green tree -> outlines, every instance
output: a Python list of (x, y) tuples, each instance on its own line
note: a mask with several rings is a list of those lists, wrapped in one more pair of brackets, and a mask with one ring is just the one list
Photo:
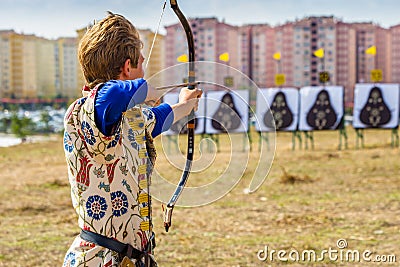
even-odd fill
[(48, 111), (44, 110), (43, 110), (40, 115), (40, 120), (43, 124), (44, 122), (45, 127), (44, 131), (49, 132), (50, 130), (49, 121), (50, 123), (51, 117), (52, 116), (50, 116)]
[(5, 118), (1, 118), (0, 121), (0, 132), (6, 132), (7, 130), (7, 119)]
[(20, 118), (16, 115), (18, 114), (13, 114), (11, 118), (11, 133), (16, 135), (17, 137), (24, 138), (33, 132), (34, 124), (31, 119), (26, 117)]

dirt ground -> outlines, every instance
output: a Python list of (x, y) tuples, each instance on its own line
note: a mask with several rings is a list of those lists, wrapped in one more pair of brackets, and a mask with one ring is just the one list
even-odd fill
[[(319, 132), (314, 134), (315, 149), (292, 149), (292, 135), (288, 133), (278, 133), (275, 157), (268, 178), (257, 192), (248, 195), (244, 191), (252, 171), (253, 157), (257, 155), (258, 137), (254, 134), (253, 152), (250, 157), (250, 167), (239, 184), (226, 196), (212, 204), (196, 208), (179, 208), (174, 209), (173, 226), (168, 234), (163, 230), (161, 204), (155, 202), (153, 208), (157, 245), (155, 252), (160, 266), (374, 266), (378, 265), (400, 266), (400, 149), (390, 147), (390, 131), (365, 130), (365, 148), (356, 150), (354, 129), (348, 128), (349, 149), (337, 150), (339, 132)], [(77, 219), (72, 208), (61, 136), (55, 141), (20, 145), (7, 148), (0, 148), (0, 266), (61, 266), (65, 252), (78, 232)], [(160, 156), (158, 167), (168, 173), (170, 169), (169, 163)], [(225, 158), (230, 155), (223, 146), (217, 157)], [(366, 257), (354, 262), (355, 250)], [(316, 254), (316, 261), (306, 259), (313, 250)], [(209, 168), (211, 173), (219, 171), (216, 164)], [(295, 259), (298, 251), (299, 260)]]

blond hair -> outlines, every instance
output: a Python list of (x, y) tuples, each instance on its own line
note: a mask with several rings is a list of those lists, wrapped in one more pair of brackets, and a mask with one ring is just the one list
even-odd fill
[(89, 88), (94, 88), (97, 84), (109, 81), (110, 80), (117, 79), (126, 60), (130, 58), (132, 67), (136, 68), (139, 60), (140, 52), (143, 46), (142, 42), (140, 41), (139, 34), (135, 27), (126, 18), (121, 15), (115, 14), (108, 12), (108, 16), (92, 26), (86, 32), (80, 42), (78, 52), (78, 57), (86, 83)]

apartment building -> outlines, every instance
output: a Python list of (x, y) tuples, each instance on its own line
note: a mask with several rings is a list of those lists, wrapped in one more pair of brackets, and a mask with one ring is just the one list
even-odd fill
[[(346, 23), (332, 16), (312, 16), (273, 27), (266, 24), (254, 25), (243, 25), (235, 29), (237, 41), (232, 36), (204, 34), (218, 32), (222, 25), (229, 27), (215, 18), (191, 19), (192, 27), (195, 36), (197, 60), (209, 60), (218, 62), (217, 55), (224, 49), (218, 49), (217, 44), (224, 44), (226, 50), (235, 51), (233, 44), (237, 44), (236, 48), (237, 54), (237, 69), (249, 77), (260, 87), (270, 87), (275, 85), (274, 77), (278, 73), (285, 73), (285, 85), (299, 87), (320, 84), (319, 77), (320, 72), (325, 71), (329, 73), (330, 80), (324, 84), (342, 85), (345, 89), (345, 107), (352, 107), (354, 96), (354, 87), (356, 83), (371, 82), (371, 71), (377, 69), (382, 71), (382, 82), (395, 82), (400, 80), (400, 36), (400, 24), (387, 29), (372, 23)], [(181, 54), (186, 53), (186, 42), (183, 30), (178, 23), (167, 27), (166, 44), (166, 62), (168, 67), (177, 64), (176, 60)], [(213, 70), (209, 69), (208, 74), (203, 76), (209, 80), (218, 81), (216, 77), (212, 75)], [(324, 49), (324, 57), (315, 57), (314, 52), (319, 49)], [(376, 54), (367, 54), (366, 50), (372, 46), (376, 46)], [(281, 56), (279, 60), (273, 60), (272, 55), (279, 52)]]
[(55, 88), (57, 96), (72, 98), (77, 96), (80, 92), (82, 87), (79, 83), (80, 79), (78, 73), (80, 70), (77, 63), (77, 38), (58, 38), (55, 43), (55, 51), (54, 55), (56, 64), (55, 65), (56, 72), (55, 73)]
[(19, 34), (12, 31), (0, 31), (0, 75), (1, 79), (0, 92), (0, 97), (5, 98), (21, 98), (25, 99), (42, 98), (53, 98), (59, 96), (63, 97), (67, 96), (69, 97), (76, 96), (76, 89), (77, 85), (76, 76), (77, 71), (76, 64), (76, 38), (61, 38), (58, 40), (50, 40), (32, 35)]
[(251, 66), (252, 58), (252, 26), (250, 25), (245, 25), (238, 28), (238, 45), (239, 61), (239, 65), (238, 69), (243, 73), (249, 77), (251, 78), (252, 76), (252, 70)]
[(333, 84), (340, 85), (345, 88), (344, 93), (345, 107), (352, 107), (354, 99), (354, 86), (356, 82), (356, 32), (354, 28), (350, 24), (339, 21), (336, 24), (336, 63), (335, 70), (336, 74), (334, 78), (335, 83), (331, 82)]
[(293, 44), (294, 42), (294, 23), (288, 22), (289, 23), (275, 27), (275, 53), (280, 53), (281, 56), (279, 61), (276, 62), (276, 73), (280, 73), (285, 75), (285, 86), (295, 86), (294, 67), (295, 69), (294, 48)]
[(16, 98), (33, 98), (37, 96), (38, 90), (36, 64), (36, 48), (35, 50), (36, 39), (34, 35), (10, 34), (11, 58), (11, 86), (12, 90), (11, 95)]
[(150, 56), (150, 51), (153, 41), (155, 33), (148, 29), (138, 29), (140, 37), (143, 43), (143, 48), (142, 53), (145, 58), (145, 62), (143, 67), (145, 68), (145, 77), (151, 85), (156, 86), (162, 86), (164, 78), (164, 72), (161, 71), (165, 69), (165, 61), (164, 38), (165, 36), (161, 34), (157, 34), (152, 51)]
[[(356, 80), (358, 83), (371, 82), (371, 70), (378, 69), (382, 70), (382, 82), (389, 82), (390, 72), (388, 62), (391, 53), (390, 49), (389, 40), (390, 40), (389, 31), (373, 23), (352, 23), (352, 27), (356, 30), (356, 50), (355, 52), (357, 61), (356, 62)], [(367, 54), (366, 50), (372, 46), (376, 46), (376, 54)]]
[[(204, 63), (197, 66), (196, 79), (222, 84), (233, 75), (242, 72), (260, 87), (271, 87), (275, 85), (275, 75), (279, 73), (285, 74), (285, 86), (299, 87), (319, 84), (319, 73), (326, 70), (330, 75), (330, 80), (326, 83), (345, 86), (345, 106), (352, 107), (355, 83), (371, 82), (371, 71), (378, 69), (382, 71), (382, 82), (400, 83), (400, 24), (386, 29), (370, 22), (356, 23), (346, 23), (332, 16), (312, 16), (273, 27), (267, 24), (254, 24), (239, 26), (232, 26), (214, 17), (188, 19), (193, 32), (197, 62), (215, 62), (219, 64)], [(60, 38), (56, 40), (49, 40), (31, 35), (18, 34), (11, 30), (0, 30), (0, 98), (15, 98), (78, 97), (84, 81), (77, 57), (78, 44), (86, 29), (77, 30), (77, 38)], [(178, 58), (188, 53), (186, 35), (180, 23), (166, 26), (166, 35), (158, 35), (146, 72), (146, 77), (155, 86), (174, 84), (186, 81), (187, 73), (187, 65), (179, 65)], [(143, 50), (144, 58), (148, 57), (154, 35), (152, 31), (144, 29), (138, 30), (144, 45)], [(233, 83), (230, 87), (239, 89), (246, 86), (234, 76)], [(314, 51), (323, 48), (324, 57), (314, 57)], [(229, 53), (229, 60), (220, 61), (220, 54)], [(372, 46), (376, 46), (376, 53), (365, 53)], [(171, 66), (175, 67), (150, 78), (155, 74)], [(280, 59), (274, 59), (273, 54), (280, 52)]]
[[(24, 98), (24, 99), (61, 97), (74, 98), (81, 96), (81, 88), (85, 83), (77, 56), (79, 42), (87, 28), (77, 30), (77, 38), (59, 38), (56, 40), (50, 40), (31, 35), (18, 34), (11, 30), (4, 31), (0, 31), (0, 98)], [(146, 77), (150, 77), (164, 68), (164, 52), (163, 35), (157, 37), (153, 51), (152, 58), (148, 65), (146, 72)], [(154, 35), (150, 30), (144, 30), (140, 32), (143, 36), (144, 54), (146, 58)], [(161, 80), (156, 83), (161, 84)]]
[[(339, 22), (333, 17), (308, 17), (301, 20), (283, 25), (277, 28), (277, 34), (276, 45), (278, 49), (282, 51), (283, 72), (288, 76), (287, 83), (288, 85), (297, 87), (315, 85), (320, 85), (319, 73), (326, 70), (330, 76), (328, 84), (349, 83), (346, 79), (348, 75), (343, 75), (343, 71), (351, 71), (352, 62), (351, 59), (346, 57), (349, 53), (349, 47), (353, 46), (354, 39), (351, 38), (351, 33), (344, 23)], [(317, 57), (313, 54), (319, 49), (323, 49), (324, 53), (324, 57)], [(342, 56), (347, 58), (340, 61), (340, 69), (338, 61)], [(285, 38), (282, 37), (284, 32), (286, 33)], [(286, 61), (286, 57), (291, 58)]]
[[(79, 93), (76, 95), (79, 96), (81, 95), (81, 92), (80, 92), (82, 88), (85, 84), (85, 80), (80, 65), (78, 58), (76, 59), (77, 73), (77, 86), (78, 86), (77, 90), (79, 90)], [(77, 36), (76, 45), (76, 50), (78, 54), (78, 51), (79, 43), (85, 33), (87, 29), (87, 28), (76, 29)]]
[[(357, 29), (351, 24), (345, 23), (331, 16), (327, 17), (308, 17), (292, 22), (277, 26), (272, 29), (273, 45), (268, 41), (263, 45), (270, 48), (266, 50), (272, 58), (271, 48), (281, 54), (280, 60), (277, 60), (273, 63), (267, 60), (268, 69), (273, 71), (274, 75), (277, 73), (284, 73), (286, 80), (285, 85), (299, 87), (320, 84), (319, 75), (320, 71), (327, 71), (330, 76), (330, 80), (325, 84), (336, 84), (344, 86), (346, 106), (351, 106), (353, 101), (353, 89), (356, 82), (356, 70), (357, 63), (356, 53)], [(241, 62), (246, 62), (245, 58), (252, 57), (251, 61), (255, 61), (255, 54), (256, 48), (252, 43), (254, 38), (251, 34), (251, 28), (248, 26), (244, 26), (239, 29), (240, 33), (239, 38), (243, 56)], [(253, 73), (259, 71), (260, 65), (254, 64), (248, 64), (249, 68), (243, 67), (246, 72), (250, 77), (254, 77)], [(321, 58), (314, 56), (314, 52), (319, 49), (324, 49), (324, 56)], [(271, 81), (268, 75), (263, 75), (267, 82), (267, 86), (271, 86)], [(249, 40), (247, 43), (251, 45), (252, 49), (246, 49), (245, 39)], [(264, 87), (264, 83), (254, 80), (260, 87)], [(376, 68), (384, 68), (384, 64), (380, 63)]]
[(54, 56), (52, 52), (53, 48), (51, 41), (31, 35), (18, 34), (13, 31), (0, 31), (0, 75), (1, 79), (0, 92), (1, 97), (14, 98), (32, 98), (48, 96), (54, 98)]
[[(41, 98), (53, 98), (57, 96), (56, 85), (56, 56), (55, 52), (56, 44), (54, 41), (42, 38), (38, 37), (34, 38), (35, 46), (35, 54), (34, 52), (35, 61), (32, 66), (27, 67), (31, 70), (34, 70), (36, 73), (36, 81), (31, 82), (36, 84), (36, 93), (28, 98), (36, 97)], [(27, 69), (27, 73), (29, 73)]]
[[(238, 78), (238, 74), (236, 71), (239, 66), (240, 55), (238, 53), (238, 27), (227, 24), (223, 21), (216, 24), (217, 25), (215, 34), (207, 37), (207, 42), (209, 47), (209, 51), (213, 49), (212, 45), (209, 45), (213, 43), (212, 37), (214, 37), (216, 41), (215, 53), (216, 58), (215, 60), (211, 59), (207, 61), (215, 61), (220, 64), (215, 68), (214, 72), (216, 75), (216, 82), (230, 88), (237, 88), (242, 86), (241, 82)], [(226, 54), (229, 56), (229, 61), (220, 56)], [(208, 27), (209, 32), (212, 26)]]
[(14, 31), (10, 30), (2, 30), (4, 31), (0, 31), (0, 96), (1, 98), (6, 97), (10, 97), (11, 95), (11, 67), (10, 69), (11, 56), (10, 35), (14, 33)]
[(279, 62), (275, 62), (272, 56), (275, 52), (275, 29), (267, 24), (255, 24), (253, 25), (247, 25), (240, 27), (238, 32), (239, 44), (239, 62), (241, 62), (240, 70), (256, 83), (260, 87), (270, 87), (274, 85), (274, 76), (278, 70), (275, 65), (279, 64)]
[(389, 75), (388, 80), (391, 82), (396, 83), (400, 83), (400, 24), (393, 26), (389, 28), (389, 47), (390, 55), (388, 58), (389, 70)]
[[(209, 81), (220, 84), (224, 84), (224, 79), (233, 74), (229, 69), (231, 67), (236, 69), (239, 68), (238, 41), (238, 27), (221, 22), (216, 18), (197, 18), (193, 19), (189, 19), (194, 38), (194, 43), (196, 54), (196, 61), (209, 62), (217, 62), (228, 66), (227, 67), (216, 64), (201, 63), (197, 65), (197, 79)], [(187, 42), (185, 33), (180, 23), (177, 23), (172, 25), (166, 26), (167, 35), (165, 45), (166, 67), (170, 67), (180, 63), (176, 60), (183, 55), (188, 54)], [(166, 82), (167, 84), (179, 83), (185, 80), (187, 73), (185, 70), (186, 65), (182, 67), (175, 67), (174, 70), (170, 70)], [(229, 53), (229, 61), (220, 61), (219, 56), (224, 53)]]

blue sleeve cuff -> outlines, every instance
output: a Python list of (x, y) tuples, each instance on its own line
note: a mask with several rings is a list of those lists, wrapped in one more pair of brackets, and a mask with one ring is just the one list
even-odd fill
[(172, 125), (174, 120), (174, 116), (173, 111), (170, 105), (166, 103), (164, 103), (156, 107), (150, 108), (150, 110), (154, 113), (156, 120), (156, 122), (152, 132), (152, 136), (153, 138), (168, 130)]

